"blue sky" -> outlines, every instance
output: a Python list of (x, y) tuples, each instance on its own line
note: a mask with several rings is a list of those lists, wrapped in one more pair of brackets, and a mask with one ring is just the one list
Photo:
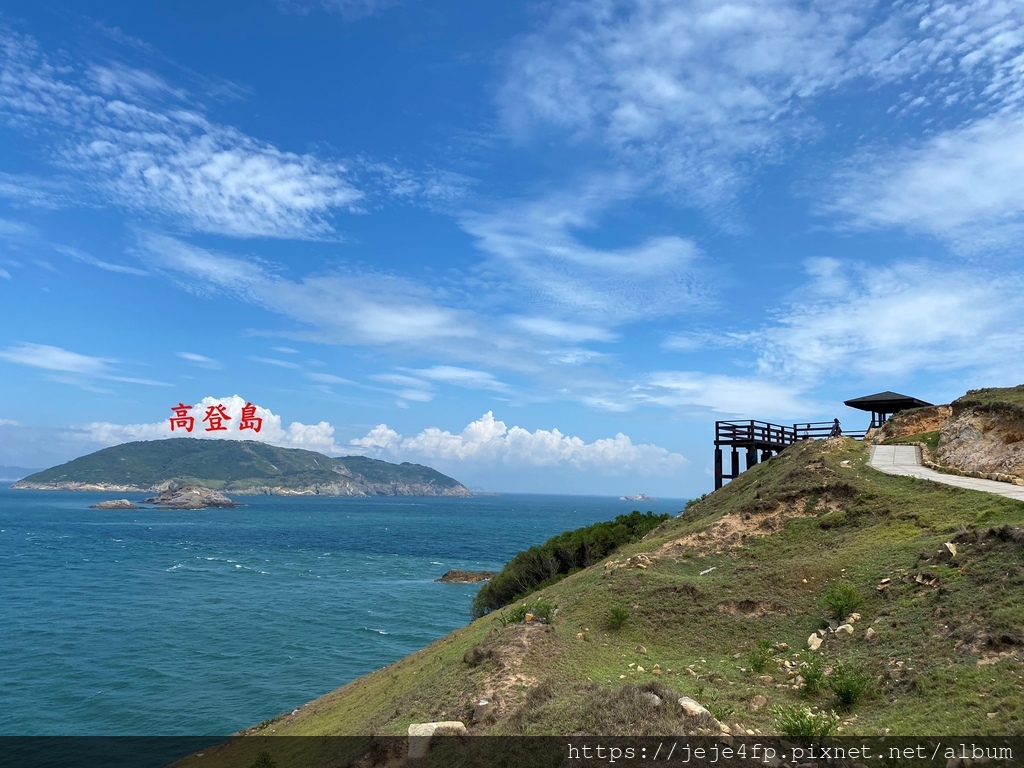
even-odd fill
[(1014, 2), (607, 1), (488, 4), (370, 0), (252, 0), (246, 3), (6, 2), (0, 21), (0, 463), (41, 468), (117, 442), (168, 436), (172, 405), (255, 405), (266, 420), (260, 438), (288, 446), (430, 464), (474, 487), (510, 491), (693, 496), (710, 489), (714, 419), (831, 420), (863, 430), (867, 416), (841, 405), (845, 399), (888, 389), (943, 403), (971, 388), (1024, 382), (1024, 269), (1024, 5)]

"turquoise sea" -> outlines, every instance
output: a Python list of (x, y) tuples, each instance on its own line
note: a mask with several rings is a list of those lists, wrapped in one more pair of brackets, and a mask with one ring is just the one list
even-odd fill
[(610, 498), (519, 494), (465, 498), (326, 498), (239, 497), (247, 505), (233, 510), (171, 511), (100, 511), (87, 508), (111, 494), (14, 491), (0, 488), (0, 735), (220, 735), (234, 732), (296, 707), (363, 674), (389, 664), (467, 622), (475, 585), (435, 583), (448, 568), (497, 569), (516, 553), (555, 534), (633, 510), (678, 513), (685, 501), (623, 502)]

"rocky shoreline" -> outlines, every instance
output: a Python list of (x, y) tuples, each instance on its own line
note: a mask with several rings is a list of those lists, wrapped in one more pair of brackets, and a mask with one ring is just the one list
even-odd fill
[[(173, 485), (155, 496), (142, 500), (141, 504), (152, 505), (156, 508), (168, 510), (197, 510), (211, 508), (226, 509), (244, 505), (230, 499), (221, 492), (193, 485), (183, 486)], [(90, 509), (113, 510), (137, 510), (145, 508), (127, 499), (117, 499), (97, 503), (89, 506)]]
[(478, 583), (489, 580), (498, 574), (493, 571), (475, 571), (459, 569), (452, 569), (436, 580), (437, 582), (448, 583)]

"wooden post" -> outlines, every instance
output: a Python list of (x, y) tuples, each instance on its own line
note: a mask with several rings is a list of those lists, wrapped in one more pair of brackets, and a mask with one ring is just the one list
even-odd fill
[(757, 449), (753, 446), (748, 446), (746, 453), (746, 469), (750, 469), (758, 463)]
[(721, 489), (723, 484), (723, 479), (722, 475), (723, 471), (723, 453), (722, 448), (716, 446), (715, 450), (714, 463), (715, 487), (716, 490)]
[(738, 450), (733, 446), (731, 457), (731, 474), (730, 479), (736, 478), (740, 473), (740, 456)]

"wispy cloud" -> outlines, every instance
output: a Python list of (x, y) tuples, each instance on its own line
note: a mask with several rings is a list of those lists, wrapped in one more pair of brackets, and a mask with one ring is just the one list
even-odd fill
[(67, 246), (57, 245), (55, 250), (78, 261), (82, 262), (106, 271), (123, 274), (139, 276), (145, 276), (150, 274), (144, 270), (124, 265), (104, 261), (78, 249)]
[(99, 379), (152, 386), (170, 386), (166, 383), (154, 380), (124, 376), (113, 367), (118, 361), (114, 359), (89, 356), (74, 352), (55, 346), (25, 342), (21, 342), (0, 350), (0, 359), (16, 364), (40, 369), (52, 372), (51, 380), (89, 388), (91, 380)]
[(290, 152), (242, 133), (234, 127), (213, 122), (185, 101), (186, 94), (151, 72), (116, 64), (88, 68), (82, 77), (73, 69), (55, 65), (34, 40), (4, 27), (0, 56), (0, 115), (10, 124), (51, 138), (54, 163), (76, 174), (111, 203), (151, 213), (190, 230), (244, 237), (322, 238), (332, 235), (331, 213), (352, 209), (363, 195), (350, 183), (344, 163)]
[(496, 378), (493, 374), (484, 371), (469, 369), (455, 366), (439, 365), (424, 369), (416, 369), (412, 371), (417, 376), (429, 380), (471, 389), (482, 389), (503, 392), (509, 391), (510, 387)]
[(316, 11), (324, 11), (338, 14), (347, 20), (355, 20), (367, 17), (398, 4), (401, 0), (276, 0), (278, 7), (284, 12), (302, 14), (306, 14)]
[(421, 457), (430, 460), (518, 466), (558, 466), (584, 471), (599, 470), (615, 474), (634, 472), (644, 475), (663, 475), (678, 471), (690, 463), (683, 455), (652, 444), (635, 444), (622, 432), (610, 438), (602, 438), (589, 443), (578, 437), (564, 435), (558, 429), (530, 431), (518, 426), (509, 427), (489, 411), (457, 433), (430, 427), (411, 437), (404, 437), (384, 424), (377, 425), (363, 437), (351, 440), (352, 446), (372, 455), (405, 458)]
[(299, 364), (294, 362), (277, 359), (258, 356), (249, 356), (250, 360), (264, 364), (292, 370), (296, 370), (302, 368)]
[(487, 266), (514, 288), (514, 305), (530, 307), (534, 314), (512, 319), (523, 330), (573, 341), (613, 339), (607, 326), (693, 311), (707, 302), (698, 262), (699, 250), (691, 240), (673, 235), (651, 237), (630, 248), (604, 249), (585, 245), (580, 236), (598, 229), (600, 216), (613, 204), (629, 198), (635, 190), (631, 182), (621, 177), (588, 179), (579, 189), (516, 205), (508, 205), (490, 213), (466, 213), (462, 218), (462, 227), (477, 240), (477, 247), (491, 257)]
[(223, 367), (221, 363), (214, 359), (197, 353), (189, 352), (178, 352), (177, 356), (195, 365), (206, 368), (213, 369), (219, 369)]
[(1024, 113), (1010, 113), (977, 120), (963, 127), (943, 132), (912, 149), (864, 153), (851, 161), (847, 169), (835, 179), (834, 199), (823, 204), (824, 211), (839, 214), (856, 227), (899, 227), (940, 237), (962, 252), (971, 253), (1018, 243), (1024, 228)]
[(758, 166), (777, 160), (799, 142), (815, 139), (825, 131), (811, 108), (821, 98), (854, 83), (881, 86), (908, 84), (904, 97), (878, 91), (877, 99), (892, 98), (892, 111), (979, 109), (982, 114), (1024, 104), (1024, 10), (1020, 4), (972, 0), (960, 4), (938, 0), (890, 5), (858, 2), (805, 3), (794, 0), (740, 0), (726, 4), (710, 0), (680, 3), (669, 0), (578, 0), (556, 5), (545, 26), (518, 41), (506, 55), (507, 74), (498, 99), (506, 127), (519, 138), (560, 134), (572, 143), (600, 147), (611, 154), (617, 164), (696, 205), (714, 209), (740, 189)]

